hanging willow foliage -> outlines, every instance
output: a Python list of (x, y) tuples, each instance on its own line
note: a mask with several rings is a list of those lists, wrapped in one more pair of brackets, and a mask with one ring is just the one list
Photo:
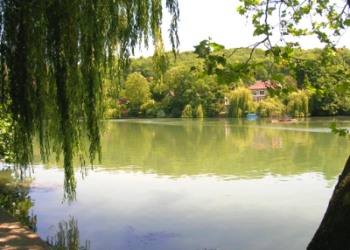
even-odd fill
[[(14, 159), (20, 168), (25, 168), (33, 161), (33, 149), (32, 142), (36, 131), (40, 142), (40, 151), (43, 160), (47, 160), (51, 150), (59, 156), (63, 152), (65, 175), (65, 198), (74, 199), (76, 183), (73, 168), (73, 156), (79, 156), (83, 167), (85, 153), (83, 138), (87, 136), (89, 143), (89, 157), (92, 164), (97, 154), (101, 160), (100, 132), (101, 124), (105, 109), (105, 80), (115, 81), (130, 64), (129, 58), (135, 48), (143, 43), (147, 48), (151, 36), (156, 49), (155, 65), (159, 72), (165, 69), (158, 65), (164, 65), (164, 49), (160, 29), (162, 18), (162, 9), (161, 0), (0, 0), (0, 12), (1, 94), (2, 100), (9, 100), (8, 113), (12, 116), (15, 133), (13, 147)], [(166, 0), (166, 6), (173, 17), (170, 29), (170, 38), (174, 50), (178, 47), (177, 24), (179, 17), (178, 0)]]
[(307, 93), (304, 91), (298, 91), (300, 92), (295, 92), (291, 94), (287, 97), (288, 104), (287, 105), (287, 113), (295, 117), (302, 117), (309, 116), (309, 107), (308, 109), (309, 103), (309, 99)]
[(204, 117), (204, 113), (203, 110), (202, 105), (199, 105), (195, 111), (195, 117), (199, 118), (203, 118)]
[(260, 101), (257, 109), (257, 113), (261, 116), (264, 117), (279, 116), (283, 116), (285, 113), (286, 107), (278, 97), (270, 98), (269, 97), (265, 99)]
[(188, 105), (187, 104), (182, 112), (182, 113), (181, 117), (184, 118), (192, 118), (193, 116), (193, 110), (191, 105), (189, 104)]
[(251, 91), (246, 88), (240, 87), (230, 92), (228, 96), (230, 103), (229, 110), (229, 117), (242, 117), (244, 114), (244, 112), (248, 112), (253, 111), (254, 107), (253, 99), (252, 98)]

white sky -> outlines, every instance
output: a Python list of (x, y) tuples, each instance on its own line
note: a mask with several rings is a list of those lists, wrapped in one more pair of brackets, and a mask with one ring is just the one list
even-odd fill
[[(262, 40), (262, 37), (253, 37), (254, 28), (251, 23), (251, 20), (247, 20), (244, 16), (239, 15), (236, 10), (240, 3), (238, 0), (179, 0), (180, 15), (179, 32), (180, 43), (179, 52), (194, 50), (193, 46), (198, 45), (200, 41), (206, 39), (210, 36), (213, 42), (224, 45), (226, 49), (241, 47), (246, 47), (253, 44), (258, 41)], [(168, 30), (171, 17), (164, 7), (163, 22), (163, 37), (166, 50), (171, 50), (171, 46), (168, 37)], [(317, 37), (308, 37), (297, 39), (304, 50), (317, 47), (325, 47), (319, 43)], [(142, 56), (147, 57), (153, 55), (153, 50), (151, 46), (148, 51), (144, 48), (140, 51), (136, 48), (135, 53), (136, 57)], [(350, 34), (349, 30), (341, 39), (338, 47), (345, 46), (350, 49)]]

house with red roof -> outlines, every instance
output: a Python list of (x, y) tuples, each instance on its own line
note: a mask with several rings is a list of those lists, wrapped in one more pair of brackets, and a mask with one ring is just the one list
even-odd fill
[(258, 80), (257, 83), (249, 87), (250, 92), (251, 91), (254, 103), (255, 102), (259, 102), (265, 98), (268, 92), (267, 93), (267, 88), (270, 87), (274, 87), (270, 84), (272, 83), (269, 81), (264, 82), (260, 80)]
[[(271, 81), (268, 81), (264, 82), (261, 80), (257, 80), (256, 84), (253, 85), (248, 88), (251, 92), (252, 96), (254, 102), (259, 102), (264, 99), (266, 98), (266, 96), (268, 93), (267, 89), (270, 88), (282, 87), (281, 86), (281, 84), (272, 84)], [(224, 104), (225, 106), (224, 111), (227, 111), (230, 104), (230, 101), (228, 97), (225, 97), (224, 100)]]

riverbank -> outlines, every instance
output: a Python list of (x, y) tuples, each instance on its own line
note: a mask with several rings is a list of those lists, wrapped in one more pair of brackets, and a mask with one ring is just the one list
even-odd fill
[(27, 227), (22, 224), (5, 210), (0, 206), (0, 249), (9, 250), (52, 250), (52, 248), (36, 234)]

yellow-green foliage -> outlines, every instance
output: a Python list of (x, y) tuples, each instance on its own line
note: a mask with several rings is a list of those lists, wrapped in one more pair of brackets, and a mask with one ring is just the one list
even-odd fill
[(182, 112), (182, 113), (181, 117), (184, 118), (189, 118), (193, 117), (193, 111), (191, 105), (188, 104)]
[(1, 103), (0, 106), (0, 159), (3, 160), (10, 161), (12, 160), (11, 145), (13, 139), (12, 120), (10, 115), (5, 113), (4, 111), (4, 107)]
[(157, 114), (161, 107), (159, 103), (154, 102), (154, 100), (149, 100), (149, 101), (143, 104), (142, 104), (140, 108), (143, 115), (149, 118), (154, 118), (159, 116)]
[(133, 105), (139, 106), (148, 101), (149, 101), (150, 97), (150, 89), (149, 84), (145, 77), (143, 77), (141, 73), (137, 72), (134, 72), (128, 76), (127, 80), (125, 83), (125, 89), (124, 93), (127, 98), (128, 101)]
[(119, 108), (111, 109), (107, 109), (107, 118), (110, 119), (118, 119), (122, 118), (121, 109), (119, 105)]
[(110, 99), (108, 102), (107, 107), (107, 118), (110, 119), (117, 119), (122, 118), (121, 108), (122, 110), (122, 108), (118, 101), (119, 100), (114, 99)]
[(146, 110), (154, 107), (155, 105), (154, 100), (150, 100), (146, 102), (140, 106), (140, 108), (141, 112), (145, 115), (146, 114)]
[(309, 116), (309, 108), (308, 110), (309, 99), (307, 93), (304, 91), (298, 91), (300, 92), (295, 92), (291, 94), (287, 97), (288, 104), (287, 105), (287, 113), (295, 117), (302, 117)]
[(204, 117), (203, 108), (202, 110), (202, 105), (199, 105), (196, 110), (196, 114), (195, 114), (197, 118), (203, 118)]
[(281, 100), (276, 97), (272, 98), (267, 98), (263, 100), (262, 100), (258, 103), (257, 112), (260, 116), (265, 117), (277, 116), (281, 116), (285, 114), (286, 107), (281, 101)]
[(243, 116), (245, 111), (249, 112), (254, 110), (254, 105), (252, 97), (251, 92), (249, 89), (240, 87), (235, 90), (230, 92), (227, 97), (228, 97), (230, 101), (229, 112), (229, 116), (232, 117), (241, 117)]

